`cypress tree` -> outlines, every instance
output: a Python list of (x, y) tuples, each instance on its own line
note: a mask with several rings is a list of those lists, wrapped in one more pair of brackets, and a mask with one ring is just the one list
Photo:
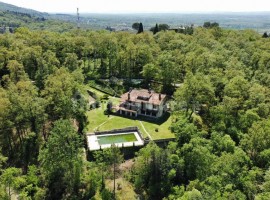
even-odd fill
[(159, 32), (159, 28), (157, 23), (153, 31), (153, 34), (157, 34), (155, 33)]
[(138, 34), (143, 32), (143, 26), (141, 22), (139, 25)]

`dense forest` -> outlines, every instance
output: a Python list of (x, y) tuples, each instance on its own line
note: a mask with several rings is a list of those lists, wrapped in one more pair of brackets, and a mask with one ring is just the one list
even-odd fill
[(160, 31), (154, 35), (150, 32), (136, 34), (124, 32), (90, 31), (79, 30), (60, 33), (45, 31), (31, 31), (26, 28), (18, 28), (12, 33), (0, 34), (0, 199), (9, 199), (13, 198), (30, 199), (114, 199), (113, 192), (106, 188), (105, 180), (114, 177), (112, 167), (116, 169), (123, 160), (122, 152), (115, 147), (94, 153), (94, 160), (85, 160), (84, 137), (86, 124), (89, 123), (85, 115), (87, 108), (84, 85), (90, 81), (114, 77), (125, 80), (128, 88), (131, 79), (143, 79), (142, 87), (152, 86), (156, 91), (172, 95), (171, 107), (173, 119), (171, 129), (177, 140), (162, 148), (152, 142), (137, 152), (131, 169), (124, 178), (131, 183), (139, 199), (167, 200), (178, 199), (248, 199), (265, 200), (270, 198), (270, 55), (270, 38), (264, 38), (254, 31), (248, 30), (239, 31), (222, 29), (218, 27), (211, 28), (195, 28), (192, 36), (170, 31)]

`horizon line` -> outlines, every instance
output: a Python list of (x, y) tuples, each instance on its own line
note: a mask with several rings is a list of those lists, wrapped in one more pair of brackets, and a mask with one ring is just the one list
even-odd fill
[[(125, 11), (117, 12), (119, 11), (113, 12), (115, 11), (107, 12), (91, 12), (93, 11), (85, 12), (80, 12), (80, 14), (111, 14), (115, 15), (120, 14), (118, 15), (125, 14), (225, 14), (229, 13), (234, 14), (248, 14), (265, 13), (269, 13), (270, 15), (270, 10), (268, 11), (161, 11), (155, 12), (149, 11), (140, 11), (136, 12), (132, 11), (133, 12)], [(78, 14), (75, 12), (46, 12), (44, 13), (53, 14)]]

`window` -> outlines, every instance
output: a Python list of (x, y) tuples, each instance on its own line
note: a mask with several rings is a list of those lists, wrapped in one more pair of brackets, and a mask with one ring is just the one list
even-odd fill
[(153, 109), (156, 110), (158, 109), (158, 105), (153, 105)]

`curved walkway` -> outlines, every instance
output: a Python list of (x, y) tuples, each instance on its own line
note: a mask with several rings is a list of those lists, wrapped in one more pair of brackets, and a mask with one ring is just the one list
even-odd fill
[(147, 132), (142, 122), (141, 121), (140, 119), (139, 121), (143, 129), (148, 136), (151, 141), (152, 139), (151, 135)]

